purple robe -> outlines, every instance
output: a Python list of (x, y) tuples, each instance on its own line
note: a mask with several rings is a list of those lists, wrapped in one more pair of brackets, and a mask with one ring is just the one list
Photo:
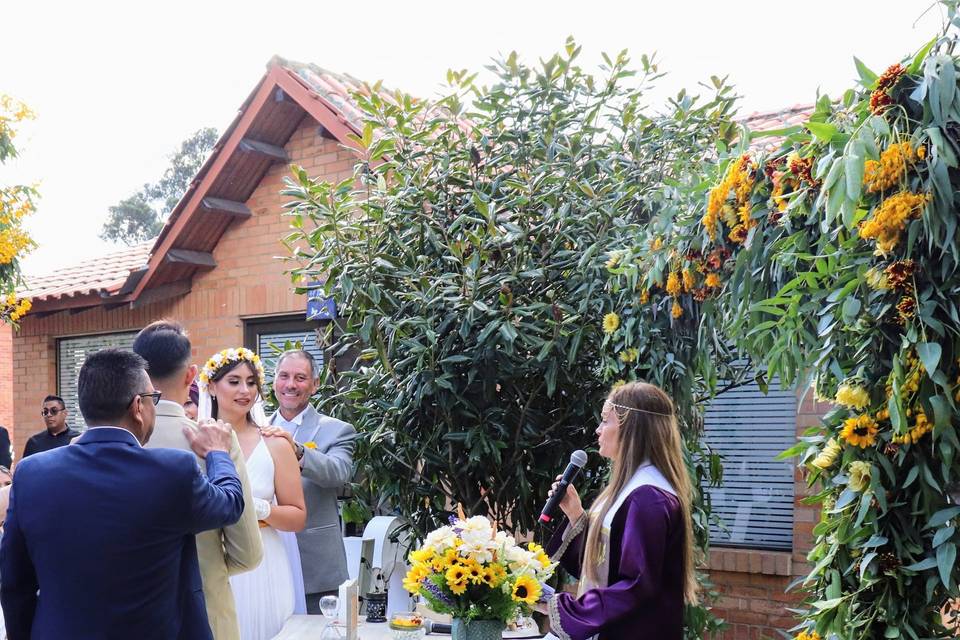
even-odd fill
[[(611, 523), (608, 549), (609, 567), (607, 586), (591, 589), (577, 598), (568, 593), (557, 593), (550, 603), (551, 631), (562, 640), (586, 640), (597, 634), (600, 640), (681, 640), (683, 636), (684, 584), (683, 561), (684, 530), (680, 503), (676, 497), (650, 485), (644, 485), (631, 492), (618, 510)], [(586, 514), (578, 522), (557, 531), (545, 550), (574, 576), (580, 577), (586, 536)]]

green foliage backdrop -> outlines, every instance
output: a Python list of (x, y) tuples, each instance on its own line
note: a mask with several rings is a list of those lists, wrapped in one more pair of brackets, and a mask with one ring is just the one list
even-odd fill
[[(479, 87), (467, 72), (450, 73), (451, 95), (432, 103), (376, 89), (358, 98), (369, 120), (358, 144), (366, 151), (353, 180), (333, 185), (296, 169), (287, 190), (294, 233), (288, 239), (300, 264), (293, 276), (301, 281), (325, 280), (326, 293), (336, 297), (344, 315), (339, 350), (357, 349), (358, 365), (322, 393), (321, 408), (353, 422), (365, 436), (358, 455), (367, 500), (385, 500), (411, 520), (421, 534), (438, 524), (454, 503), (518, 532), (530, 531), (553, 478), (574, 448), (595, 449), (594, 428), (603, 395), (616, 381), (640, 377), (660, 383), (678, 400), (697, 488), (719, 477), (719, 463), (699, 447), (699, 403), (720, 377), (732, 381), (742, 372), (719, 370), (714, 363), (727, 361), (725, 343), (694, 311), (680, 323), (661, 311), (603, 319), (640, 291), (633, 280), (623, 287), (609, 276), (622, 270), (637, 236), (669, 225), (669, 218), (699, 196), (715, 139), (731, 132), (732, 91), (716, 78), (705, 101), (681, 93), (658, 115), (641, 109), (645, 89), (659, 76), (655, 63), (644, 57), (638, 78), (625, 55), (605, 59), (602, 78), (585, 73), (575, 62), (580, 49), (571, 41), (564, 52), (532, 68), (512, 56), (493, 66), (498, 81), (490, 88)], [(696, 638), (717, 625), (702, 607), (690, 609), (690, 636)], [(708, 510), (700, 495), (696, 514), (697, 542), (706, 547)], [(603, 481), (595, 463), (583, 490), (589, 495)], [(636, 357), (621, 359), (624, 348), (636, 350)]]

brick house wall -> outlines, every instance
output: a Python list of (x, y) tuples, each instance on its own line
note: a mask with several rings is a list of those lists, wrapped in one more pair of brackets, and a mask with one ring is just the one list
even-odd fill
[[(784, 637), (781, 632), (791, 628), (798, 622), (787, 609), (796, 606), (803, 597), (796, 591), (786, 592), (787, 587), (798, 577), (806, 576), (810, 568), (805, 557), (813, 545), (813, 529), (819, 517), (819, 507), (802, 504), (802, 500), (813, 492), (807, 487), (800, 469), (794, 471), (793, 551), (773, 551), (712, 547), (709, 559), (709, 575), (719, 596), (714, 605), (714, 613), (727, 621), (729, 627), (720, 637), (724, 640), (746, 640), (779, 639)], [(819, 424), (820, 419), (830, 408), (829, 404), (815, 401), (811, 392), (798, 404), (797, 429), (798, 437), (811, 426)]]
[[(272, 167), (246, 202), (253, 214), (248, 220), (233, 223), (212, 252), (218, 266), (194, 277), (191, 291), (185, 296), (132, 309), (127, 306), (110, 310), (99, 307), (75, 313), (61, 312), (43, 317), (27, 316), (12, 341), (12, 358), (4, 356), (4, 335), (0, 333), (0, 392), (3, 397), (4, 371), (10, 369), (12, 388), (12, 418), (5, 418), (0, 404), (0, 420), (7, 420), (18, 459), (28, 436), (44, 428), (38, 413), (42, 398), (57, 389), (57, 338), (137, 330), (156, 319), (171, 318), (183, 323), (192, 338), (194, 362), (200, 365), (217, 350), (243, 344), (243, 321), (247, 318), (288, 314), (305, 314), (306, 297), (294, 293), (289, 276), (283, 272), (289, 266), (275, 257), (290, 254), (280, 240), (290, 231), (288, 220), (282, 216), (282, 204), (289, 199), (279, 194), (290, 168), (281, 162)], [(352, 175), (354, 154), (335, 141), (321, 136), (317, 122), (307, 115), (286, 144), (291, 163), (300, 164), (313, 176), (339, 181)]]

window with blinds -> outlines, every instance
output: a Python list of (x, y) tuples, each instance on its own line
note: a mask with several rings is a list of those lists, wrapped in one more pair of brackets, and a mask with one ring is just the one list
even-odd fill
[(272, 385), (276, 360), (288, 342), (292, 344), (298, 343), (315, 358), (319, 372), (324, 364), (324, 353), (322, 345), (318, 345), (316, 323), (309, 323), (302, 319), (280, 319), (260, 319), (248, 322), (245, 328), (245, 345), (258, 353), (263, 361), (268, 383)]
[(723, 481), (721, 486), (708, 489), (712, 501), (713, 513), (721, 523), (711, 523), (710, 540), (715, 545), (775, 550), (791, 550), (794, 501), (794, 470), (791, 461), (778, 461), (774, 458), (796, 442), (796, 393), (792, 390), (780, 390), (778, 381), (771, 381), (767, 395), (754, 383), (731, 390), (720, 395), (709, 405), (705, 413), (705, 442), (723, 458)]
[(58, 393), (64, 400), (68, 413), (68, 425), (74, 429), (83, 430), (87, 427), (78, 407), (77, 380), (80, 369), (88, 355), (106, 348), (117, 348), (130, 349), (138, 332), (130, 332), (65, 338), (58, 339), (57, 346), (58, 368)]

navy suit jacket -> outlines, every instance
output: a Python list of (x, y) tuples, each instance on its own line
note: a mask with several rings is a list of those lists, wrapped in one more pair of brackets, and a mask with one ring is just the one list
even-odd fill
[(203, 475), (192, 452), (169, 449), (143, 449), (131, 433), (118, 427), (89, 429), (74, 444), (32, 456), (18, 463), (0, 550), (0, 599), (10, 640), (69, 638), (74, 639), (211, 639), (193, 535), (201, 531), (221, 528), (237, 522), (243, 509), (242, 487), (228, 453), (212, 452), (206, 458), (207, 476)]

